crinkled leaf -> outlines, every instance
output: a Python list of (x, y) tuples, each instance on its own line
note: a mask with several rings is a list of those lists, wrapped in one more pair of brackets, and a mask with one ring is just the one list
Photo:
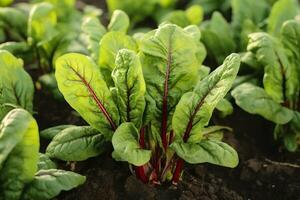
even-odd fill
[(267, 21), (268, 25), (268, 32), (271, 34), (278, 35), (280, 32), (281, 27), (283, 23), (287, 20), (292, 19), (297, 15), (299, 7), (297, 0), (278, 0), (273, 6)]
[(58, 84), (59, 89), (68, 103), (93, 127), (110, 138), (117, 126), (119, 121), (119, 116), (118, 109), (114, 102), (110, 92), (97, 65), (93, 61), (92, 59), (84, 55), (73, 53), (69, 53), (57, 59), (56, 64), (56, 70), (55, 74)]
[(94, 157), (99, 155), (103, 152), (105, 139), (104, 136), (95, 129), (87, 126), (79, 127), (73, 126), (75, 127), (70, 127), (63, 130), (56, 135), (53, 139), (48, 146), (46, 150), (46, 155), (52, 158), (55, 158), (66, 161), (80, 161), (85, 160), (91, 157)]
[(126, 33), (128, 30), (130, 25), (130, 21), (128, 16), (124, 11), (120, 10), (115, 10), (112, 15), (110, 22), (108, 26), (108, 30), (111, 31), (118, 31)]
[(40, 136), (45, 139), (50, 140), (51, 140), (59, 133), (63, 130), (70, 127), (75, 127), (75, 125), (61, 125), (53, 127), (52, 127), (45, 129), (44, 130), (40, 132)]
[(277, 124), (285, 124), (290, 121), (293, 117), (293, 111), (290, 110), (282, 106), (276, 102), (261, 88), (248, 83), (245, 83), (236, 87), (231, 93), (235, 100), (237, 105), (246, 111), (252, 114), (258, 114), (260, 115), (268, 120), (272, 121)]
[(288, 100), (292, 100), (298, 89), (298, 80), (296, 68), (294, 64), (290, 62), (285, 52), (285, 50), (276, 38), (271, 36), (266, 33), (261, 32), (259, 33), (254, 33), (249, 35), (249, 43), (247, 49), (253, 53), (254, 53), (258, 61), (264, 66), (265, 72), (263, 81), (265, 90), (277, 103), (282, 103)]
[(142, 118), (145, 107), (145, 96), (146, 88), (141, 65), (139, 58), (135, 53), (135, 52), (125, 49), (119, 51), (117, 55), (116, 60), (115, 68), (112, 73), (112, 77), (116, 88), (117, 103), (120, 114), (121, 122), (133, 122), (135, 126), (139, 129), (142, 124)]
[(55, 169), (57, 168), (56, 163), (55, 163), (45, 154), (39, 153), (39, 159), (37, 164), (38, 166), (38, 170), (42, 170)]
[(106, 31), (105, 27), (102, 25), (98, 18), (94, 17), (86, 17), (83, 21), (81, 26), (82, 30), (85, 35), (86, 39), (87, 47), (90, 53), (92, 58), (96, 61), (99, 59), (99, 50), (100, 46), (99, 44)]
[(141, 148), (139, 142), (139, 133), (133, 123), (129, 123), (127, 122), (121, 124), (113, 135), (112, 142), (114, 148), (113, 157), (118, 160), (122, 161), (126, 161), (136, 166), (141, 166), (145, 164), (150, 160), (151, 156), (151, 152), (150, 150), (146, 150)]
[(32, 116), (26, 111), (22, 109), (15, 109), (10, 111), (2, 121), (0, 125), (0, 199), (19, 200), (25, 185), (33, 180), (35, 174), (37, 170), (38, 155), (39, 147), (38, 127), (36, 122)]
[(137, 45), (135, 41), (129, 36), (122, 32), (118, 32), (112, 31), (114, 32), (109, 32), (103, 36), (103, 37), (100, 43), (99, 56), (98, 65), (100, 66), (101, 72), (104, 76), (106, 82), (110, 87), (112, 84), (112, 79), (110, 78), (112, 70), (114, 69), (116, 55), (117, 55), (118, 51), (124, 48), (135, 51), (137, 51)]
[(203, 138), (212, 140), (214, 140), (212, 139), (221, 141), (223, 138), (223, 133), (227, 131), (232, 132), (232, 129), (230, 127), (224, 126), (220, 126), (216, 125), (214, 126), (209, 126), (203, 129)]
[(172, 143), (171, 148), (175, 151), (178, 156), (187, 162), (193, 164), (205, 163), (209, 163), (222, 166), (227, 167), (233, 168), (237, 166), (239, 161), (237, 152), (230, 146), (227, 144), (217, 140), (202, 140), (201, 142), (197, 143)]
[(33, 107), (32, 103), (33, 99), (34, 88), (33, 83), (31, 78), (23, 68), (23, 61), (20, 59), (18, 59), (8, 52), (0, 50), (0, 76), (1, 74), (0, 83), (0, 121), (11, 109), (12, 111), (13, 107), (9, 105), (14, 105), (22, 107), (30, 112), (32, 112)]
[(50, 169), (48, 170), (40, 170), (35, 176), (34, 180), (27, 186), (22, 198), (24, 200), (48, 200), (52, 199), (58, 195), (61, 191), (68, 191), (81, 185), (85, 182), (86, 178), (83, 176), (73, 172), (61, 170), (54, 169)]
[(153, 113), (155, 126), (162, 130), (164, 132), (170, 126), (171, 116), (172, 116), (176, 106), (183, 93), (191, 90), (200, 78), (198, 75), (198, 71), (201, 66), (202, 58), (200, 58), (203, 53), (202, 49), (199, 48), (200, 43), (195, 34), (185, 30), (175, 25), (167, 24), (161, 26), (157, 29), (146, 34), (142, 40), (140, 48), (141, 50), (141, 60), (143, 68), (144, 77), (146, 82), (147, 92), (150, 98), (155, 102), (155, 106), (151, 112)]
[(226, 58), (222, 66), (219, 67), (209, 75), (198, 83), (196, 87), (192, 92), (188, 92), (183, 95), (176, 107), (172, 122), (172, 127), (175, 133), (176, 139), (180, 141), (198, 142), (201, 140), (203, 128), (207, 125), (209, 121), (213, 111), (217, 105), (220, 100), (224, 97), (231, 87), (239, 69), (240, 61), (240, 57), (236, 54), (232, 54)]

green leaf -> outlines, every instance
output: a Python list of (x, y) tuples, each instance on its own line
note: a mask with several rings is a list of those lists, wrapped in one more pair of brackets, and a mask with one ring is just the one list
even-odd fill
[(0, 5), (0, 7), (3, 7), (8, 6), (14, 1), (12, 0), (1, 0)]
[(110, 22), (108, 26), (108, 30), (111, 31), (118, 31), (126, 33), (128, 30), (130, 25), (130, 21), (128, 16), (124, 11), (120, 10), (115, 10), (112, 15)]
[(269, 7), (268, 3), (264, 0), (257, 1), (253, 2), (253, 0), (233, 0), (231, 1), (232, 11), (232, 24), (234, 29), (237, 34), (240, 34), (242, 26), (243, 26), (245, 20), (250, 19), (254, 24), (258, 24), (262, 22), (267, 16), (269, 8)]
[(47, 41), (51, 39), (55, 36), (57, 35), (57, 31), (55, 27), (57, 23), (57, 16), (53, 5), (45, 2), (46, 3), (41, 3), (34, 5), (30, 12), (28, 24), (28, 38), (29, 44), (35, 44), (42, 41)]
[(147, 16), (152, 15), (155, 10), (156, 6), (158, 2), (157, 0), (138, 0), (140, 1), (132, 0), (108, 0), (106, 1), (109, 12), (111, 13), (115, 10), (120, 9), (118, 10), (122, 10), (128, 14), (134, 23), (140, 21), (146, 17)]
[(233, 39), (233, 33), (230, 26), (224, 17), (218, 12), (214, 12), (210, 21), (203, 25), (203, 28), (201, 29), (202, 35), (201, 42), (202, 40), (207, 49), (208, 53), (208, 55), (213, 58), (212, 59), (216, 60), (218, 64), (221, 64), (226, 57), (226, 56), (235, 51), (236, 47), (235, 42)]
[(69, 53), (57, 59), (56, 64), (56, 70), (55, 75), (58, 83), (58, 87), (66, 100), (88, 123), (102, 133), (109, 137), (117, 127), (119, 120), (119, 116), (118, 109), (113, 100), (110, 92), (97, 65), (93, 61), (91, 58), (77, 53)]
[(133, 122), (135, 126), (139, 129), (142, 124), (142, 119), (145, 106), (145, 94), (146, 88), (140, 61), (135, 52), (125, 49), (119, 51), (117, 55), (116, 60), (115, 68), (112, 73), (112, 77), (116, 88), (117, 102), (120, 114), (121, 122)]
[(280, 30), (283, 23), (287, 20), (292, 19), (297, 15), (299, 7), (297, 0), (278, 0), (273, 6), (267, 21), (268, 25), (267, 29), (270, 34), (277, 35), (280, 33)]
[[(161, 131), (166, 131), (167, 125), (170, 129), (170, 124), (175, 107), (183, 93), (191, 90), (200, 78), (198, 73), (203, 58), (204, 50), (198, 47), (202, 44), (199, 41), (199, 34), (196, 34), (181, 28), (175, 25), (166, 24), (161, 26), (157, 29), (146, 34), (145, 35), (141, 42), (140, 51), (141, 49), (140, 56), (148, 94), (155, 104), (152, 111), (155, 120), (154, 121), (156, 127), (161, 128)], [(164, 125), (160, 125), (163, 121)]]
[(37, 164), (38, 166), (38, 170), (42, 170), (55, 169), (57, 168), (56, 163), (55, 163), (45, 154), (39, 153), (39, 159)]
[(216, 109), (221, 113), (219, 113), (222, 118), (223, 116), (223, 118), (233, 113), (233, 107), (231, 103), (231, 102), (224, 98), (220, 100), (216, 106)]
[(22, 41), (26, 39), (27, 33), (27, 21), (28, 17), (26, 13), (19, 9), (10, 7), (6, 7), (4, 8), (0, 8), (0, 21), (1, 23), (2, 21), (4, 30), (8, 32), (10, 38), (18, 41)]
[(63, 130), (56, 135), (53, 139), (48, 146), (46, 150), (46, 154), (51, 158), (55, 158), (66, 161), (82, 161), (87, 159), (91, 157), (94, 157), (99, 155), (103, 152), (104, 148), (104, 144), (105, 140), (103, 135), (93, 128), (87, 126), (79, 127), (73, 126), (75, 127), (70, 127)]
[(40, 170), (35, 176), (34, 180), (27, 186), (22, 198), (24, 200), (48, 200), (52, 199), (58, 195), (61, 191), (68, 191), (81, 185), (85, 182), (86, 178), (83, 176), (73, 172), (61, 170), (54, 169), (50, 169), (48, 170)]
[(44, 130), (40, 132), (40, 136), (45, 139), (50, 140), (51, 140), (59, 133), (63, 130), (70, 127), (76, 127), (73, 125), (61, 125), (53, 127), (52, 127), (45, 129)]
[(112, 142), (114, 148), (113, 157), (118, 160), (122, 161), (126, 161), (136, 166), (141, 166), (145, 164), (150, 160), (151, 156), (151, 151), (149, 150), (142, 149), (139, 144), (139, 133), (133, 123), (126, 122), (121, 124), (113, 135)]
[(247, 49), (253, 53), (254, 53), (258, 61), (264, 66), (265, 72), (263, 81), (265, 90), (269, 96), (271, 96), (276, 102), (281, 103), (285, 102), (287, 100), (293, 100), (295, 95), (298, 88), (297, 84), (299, 84), (297, 75), (296, 66), (291, 63), (288, 58), (283, 47), (279, 41), (274, 38), (266, 33), (261, 32), (259, 33), (254, 33), (249, 35), (249, 43)]
[(185, 11), (185, 13), (191, 25), (192, 24), (199, 25), (202, 21), (204, 16), (204, 12), (202, 7), (198, 5), (194, 5), (190, 7)]
[(203, 138), (212, 140), (214, 140), (212, 139), (221, 141), (223, 138), (223, 133), (227, 131), (232, 132), (233, 130), (229, 127), (225, 126), (221, 126), (215, 125), (217, 126), (209, 126), (203, 129)]
[(290, 110), (282, 106), (273, 100), (263, 89), (248, 83), (244, 83), (244, 84), (237, 86), (231, 93), (235, 100), (236, 104), (246, 111), (252, 114), (258, 114), (267, 119), (277, 124), (285, 124), (290, 121), (293, 117), (293, 112)]
[(99, 50), (100, 46), (99, 44), (102, 38), (106, 32), (106, 29), (96, 17), (85, 17), (83, 21), (81, 27), (85, 37), (86, 37), (86, 41), (87, 47), (90, 53), (92, 58), (96, 61), (99, 59)]
[(27, 60), (29, 63), (33, 58), (32, 51), (29, 46), (26, 42), (7, 42), (0, 44), (0, 50), (4, 50), (8, 51), (15, 56), (18, 57), (22, 58), (25, 62), (26, 64)]
[(112, 31), (114, 32), (109, 32), (103, 36), (103, 37), (100, 43), (99, 56), (98, 65), (100, 66), (101, 72), (104, 76), (106, 82), (110, 87), (112, 84), (111, 73), (114, 68), (116, 56), (119, 50), (125, 48), (130, 50), (137, 51), (137, 45), (135, 41), (129, 36), (122, 32), (118, 32)]
[(227, 144), (217, 140), (202, 140), (201, 142), (197, 143), (178, 143), (176, 142), (171, 144), (171, 148), (176, 152), (178, 156), (187, 162), (193, 164), (205, 163), (209, 163), (222, 166), (227, 167), (233, 168), (237, 166), (239, 161), (237, 152), (230, 146)]
[(32, 181), (37, 170), (38, 154), (39, 146), (38, 127), (36, 122), (30, 114), (26, 111), (22, 109), (15, 109), (10, 111), (2, 121), (0, 125), (0, 199), (19, 200), (23, 190), (26, 184)]
[(188, 92), (183, 95), (176, 107), (172, 122), (172, 126), (177, 140), (187, 142), (197, 142), (201, 141), (203, 128), (207, 125), (211, 117), (213, 111), (217, 105), (220, 100), (224, 97), (231, 87), (239, 69), (240, 61), (240, 57), (236, 54), (232, 54), (226, 58), (222, 66), (219, 67), (215, 70), (209, 75), (198, 83), (196, 87), (192, 92)]
[(191, 25), (191, 24), (185, 12), (186, 11), (180, 10), (176, 10), (169, 12), (162, 16), (160, 20), (159, 18), (159, 24), (166, 23), (175, 24), (179, 26), (184, 28), (185, 27)]
[(0, 77), (1, 75), (0, 82), (0, 121), (11, 109), (12, 111), (13, 107), (9, 106), (11, 104), (22, 107), (30, 112), (32, 112), (33, 107), (32, 103), (33, 99), (34, 87), (31, 78), (23, 68), (23, 61), (15, 57), (9, 52), (0, 50)]

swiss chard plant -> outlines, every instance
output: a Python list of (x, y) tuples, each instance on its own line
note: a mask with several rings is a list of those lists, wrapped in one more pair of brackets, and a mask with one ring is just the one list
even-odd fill
[(295, 151), (299, 148), (300, 142), (300, 81), (300, 70), (299, 66), (300, 50), (299, 42), (300, 34), (300, 22), (296, 20), (291, 20), (285, 22), (281, 29), (280, 36), (276, 37), (264, 32), (253, 33), (249, 35), (248, 51), (252, 53), (260, 65), (263, 66), (264, 72), (262, 87), (247, 83), (240, 85), (231, 92), (233, 96), (240, 107), (250, 113), (260, 115), (276, 124), (274, 131), (274, 138), (282, 140), (287, 150), (291, 151)]
[(85, 182), (85, 177), (70, 171), (56, 169), (56, 164), (45, 155), (39, 153), (39, 135), (38, 126), (35, 120), (28, 111), (18, 108), (10, 111), (4, 118), (0, 124), (0, 200), (48, 200), (52, 199), (62, 191), (67, 191), (80, 185)]
[[(210, 163), (227, 167), (235, 167), (238, 163), (238, 157), (236, 151), (222, 140), (223, 126), (209, 126), (209, 121), (214, 109), (230, 88), (239, 68), (240, 60), (238, 54), (233, 54), (227, 57), (222, 65), (207, 76), (203, 75), (202, 62), (205, 56), (205, 52), (200, 42), (200, 30), (195, 26), (191, 26), (184, 29), (172, 24), (164, 24), (157, 29), (144, 34), (137, 42), (127, 35), (120, 32), (112, 32), (105, 34), (100, 43), (98, 63), (88, 56), (76, 53), (70, 53), (57, 58), (55, 73), (59, 88), (67, 102), (82, 116), (91, 127), (80, 127), (85, 129), (84, 134), (75, 127), (69, 127), (55, 135), (46, 152), (50, 157), (59, 157), (65, 160), (82, 160), (87, 157), (98, 154), (106, 141), (111, 141), (114, 149), (112, 155), (115, 160), (128, 162), (138, 179), (146, 183), (154, 183), (158, 184), (165, 181), (171, 181), (176, 185), (180, 179), (184, 162), (193, 163)], [(73, 155), (69, 158), (69, 152), (64, 154), (63, 147), (77, 149), (80, 156)], [(81, 145), (86, 146), (89, 151), (80, 150)]]

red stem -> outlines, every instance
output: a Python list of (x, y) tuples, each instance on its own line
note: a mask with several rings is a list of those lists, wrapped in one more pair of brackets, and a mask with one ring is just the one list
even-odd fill
[(148, 179), (146, 175), (145, 176), (144, 166), (136, 166), (135, 168), (135, 172), (138, 179), (139, 179), (144, 183), (148, 183)]
[(177, 185), (177, 184), (179, 181), (183, 167), (184, 161), (180, 158), (178, 158), (176, 165), (176, 166), (173, 176), (172, 180), (172, 184)]
[(145, 129), (143, 126), (140, 131), (140, 135), (139, 142), (141, 148), (145, 148), (146, 144), (145, 146)]

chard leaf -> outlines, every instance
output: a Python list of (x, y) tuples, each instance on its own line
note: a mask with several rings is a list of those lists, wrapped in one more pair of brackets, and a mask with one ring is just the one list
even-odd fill
[(102, 38), (106, 32), (106, 29), (96, 17), (85, 17), (83, 21), (81, 27), (82, 30), (85, 35), (86, 39), (87, 47), (90, 53), (92, 58), (96, 61), (99, 59), (99, 50), (100, 46), (99, 44)]
[(27, 186), (22, 198), (24, 200), (48, 200), (52, 199), (58, 195), (61, 191), (68, 191), (83, 184), (85, 182), (86, 178), (83, 176), (73, 172), (61, 170), (54, 169), (50, 169), (48, 170), (40, 170), (35, 176), (34, 180)]
[(221, 141), (223, 138), (223, 133), (226, 131), (232, 132), (232, 129), (229, 127), (224, 126), (220, 126), (216, 125), (217, 126), (210, 126), (203, 129), (203, 138), (213, 140), (217, 140)]
[(231, 102), (224, 98), (220, 100), (216, 106), (216, 109), (221, 113), (219, 113), (221, 117), (225, 117), (233, 113), (233, 107), (231, 103)]
[(40, 132), (40, 136), (45, 139), (50, 140), (51, 140), (59, 133), (63, 130), (70, 127), (76, 127), (73, 125), (61, 125), (53, 127), (52, 127), (45, 129), (44, 130)]
[(115, 66), (115, 59), (118, 52), (120, 50), (124, 48), (135, 51), (137, 51), (137, 45), (134, 39), (122, 32), (112, 31), (114, 32), (109, 32), (103, 36), (103, 37), (100, 43), (99, 56), (98, 64), (104, 77), (106, 82), (110, 86), (112, 85), (111, 74), (111, 73)]
[(10, 38), (15, 39), (18, 41), (22, 41), (26, 38), (27, 34), (27, 29), (26, 31), (27, 26), (27, 22), (28, 16), (22, 11), (16, 8), (8, 7), (4, 7), (6, 8), (0, 8), (0, 22), (2, 22), (4, 26), (4, 30), (8, 31), (10, 35), (9, 36)]
[(39, 147), (38, 127), (36, 122), (30, 114), (26, 111), (22, 109), (15, 109), (10, 111), (2, 121), (0, 125), (0, 199), (19, 200), (21, 196), (23, 190), (26, 184), (32, 181), (37, 170), (38, 155)]
[(119, 117), (118, 109), (114, 102), (110, 91), (107, 86), (99, 69), (92, 59), (84, 55), (76, 53), (69, 53), (57, 59), (56, 64), (56, 70), (55, 74), (58, 84), (59, 89), (68, 103), (93, 127), (108, 137), (111, 137), (111, 135), (118, 125)]
[(217, 140), (203, 140), (198, 143), (186, 143), (182, 142), (178, 143), (176, 142), (171, 144), (171, 148), (175, 151), (178, 156), (187, 162), (192, 164), (207, 163), (233, 168), (237, 166), (239, 161), (237, 152), (233, 148), (227, 144)]
[(122, 161), (126, 161), (136, 166), (141, 166), (145, 164), (150, 160), (151, 156), (151, 152), (150, 150), (146, 150), (141, 148), (139, 142), (139, 133), (133, 123), (127, 122), (121, 124), (113, 135), (112, 142), (114, 148), (113, 157), (117, 160)]
[(95, 157), (103, 152), (104, 148), (103, 148), (105, 140), (103, 134), (99, 133), (96, 129), (87, 126), (79, 127), (73, 126), (75, 127), (70, 127), (63, 130), (56, 135), (53, 139), (48, 146), (46, 150), (46, 155), (51, 158), (55, 158), (66, 161), (82, 161), (87, 159), (91, 157)]
[(296, 68), (289, 60), (286, 54), (284, 49), (279, 41), (274, 38), (266, 33), (261, 32), (259, 33), (254, 33), (249, 35), (249, 43), (247, 49), (253, 53), (254, 53), (258, 61), (264, 66), (265, 72), (263, 81), (265, 90), (268, 95), (272, 97), (275, 101), (279, 103), (283, 103), (289, 100), (293, 100), (295, 95), (298, 88), (298, 80)]
[(155, 104), (152, 111), (155, 121), (153, 121), (155, 127), (158, 127), (160, 134), (165, 136), (170, 128), (170, 124), (175, 107), (183, 93), (190, 91), (199, 80), (198, 71), (201, 66), (203, 50), (198, 47), (201, 44), (195, 35), (200, 35), (185, 30), (175, 25), (167, 24), (161, 26), (157, 29), (146, 34), (142, 40), (140, 47), (141, 51), (140, 55), (148, 94)]
[(299, 7), (298, 2), (295, 0), (278, 0), (273, 6), (267, 21), (268, 25), (268, 31), (270, 34), (277, 35), (280, 33), (280, 30), (283, 23), (287, 20), (292, 19), (297, 15)]
[(113, 71), (112, 76), (116, 89), (117, 103), (119, 110), (120, 114), (121, 122), (132, 122), (139, 129), (142, 124), (143, 112), (145, 108), (145, 83), (144, 79), (141, 65), (140, 61), (135, 52), (129, 50), (123, 49), (118, 52), (116, 59), (115, 69)]
[(232, 54), (226, 58), (222, 66), (219, 67), (209, 75), (198, 83), (196, 87), (192, 92), (188, 92), (183, 95), (176, 107), (172, 122), (172, 127), (175, 134), (176, 140), (187, 142), (198, 142), (201, 140), (204, 126), (208, 125), (211, 116), (214, 109), (218, 103), (226, 94), (229, 91), (239, 69), (240, 61), (240, 57), (236, 54)]
[(33, 7), (30, 12), (28, 24), (28, 40), (30, 45), (36, 44), (39, 42), (44, 41), (48, 41), (52, 39), (53, 37), (57, 35), (57, 31), (55, 27), (57, 23), (57, 18), (55, 10), (52, 4), (44, 2), (45, 3), (39, 3), (33, 6)]
[(208, 23), (204, 24), (203, 28), (201, 29), (202, 35), (202, 40), (207, 49), (209, 57), (210, 56), (216, 60), (218, 64), (221, 64), (226, 57), (228, 55), (234, 51), (236, 47), (235, 43), (233, 39), (233, 33), (230, 26), (224, 17), (218, 12), (214, 12), (211, 19)]
[(12, 104), (17, 106), (22, 107), (30, 112), (32, 112), (33, 107), (32, 103), (33, 99), (34, 87), (31, 78), (23, 68), (23, 61), (14, 57), (10, 52), (0, 50), (0, 72), (1, 76), (0, 83), (0, 120), (14, 107), (8, 106)]
[(257, 114), (277, 124), (285, 124), (290, 121), (293, 117), (293, 111), (290, 110), (282, 106), (276, 102), (261, 88), (248, 83), (244, 83), (236, 87), (231, 93), (235, 100), (237, 105), (246, 111), (252, 114)]
[(258, 24), (262, 22), (267, 16), (269, 8), (269, 7), (268, 3), (264, 0), (257, 1), (253, 2), (253, 0), (233, 0), (231, 1), (232, 11), (232, 24), (234, 29), (237, 34), (240, 34), (242, 26), (244, 23), (244, 21), (248, 19), (254, 22), (254, 24)]
[(12, 0), (1, 0), (0, 5), (0, 7), (3, 7), (8, 6), (14, 1)]
[(55, 163), (45, 154), (39, 153), (39, 159), (37, 164), (38, 166), (38, 170), (42, 170), (55, 169), (57, 168), (56, 163)]
[(62, 95), (59, 90), (57, 86), (57, 82), (55, 78), (55, 74), (53, 73), (48, 73), (43, 75), (38, 78), (38, 83), (40, 84), (41, 90), (45, 90), (51, 93), (56, 100), (64, 101), (62, 100), (64, 100)]
[(130, 25), (130, 21), (128, 16), (124, 11), (120, 10), (115, 10), (112, 15), (110, 22), (108, 26), (108, 30), (111, 31), (118, 31), (126, 33), (128, 30)]

